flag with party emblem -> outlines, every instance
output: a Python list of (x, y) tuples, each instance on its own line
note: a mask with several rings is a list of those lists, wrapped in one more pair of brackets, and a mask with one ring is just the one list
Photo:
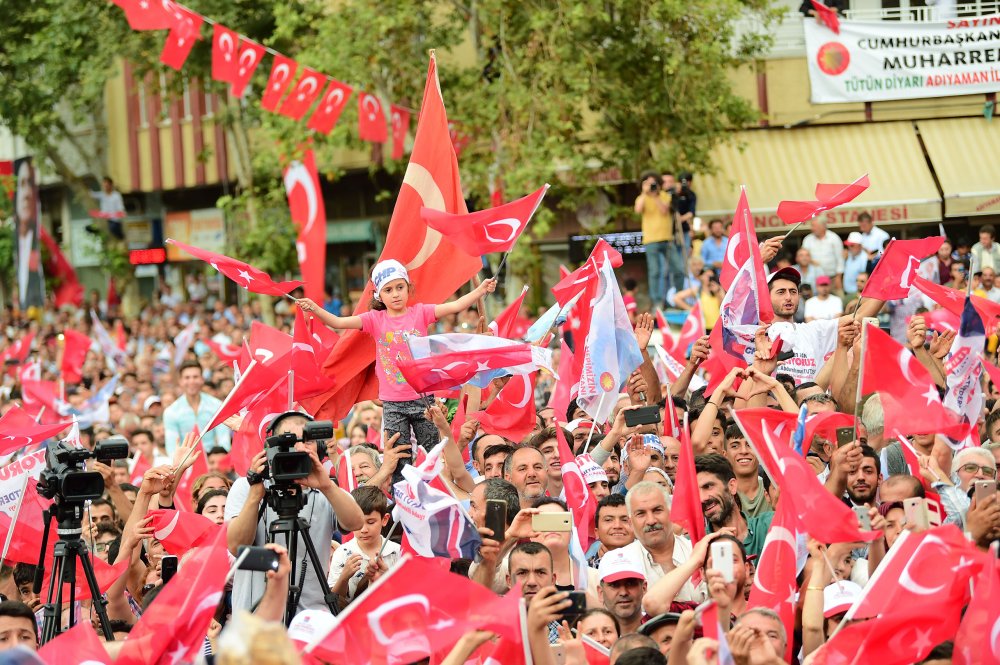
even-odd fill
[(971, 300), (967, 297), (961, 318), (959, 332), (952, 344), (949, 354), (944, 362), (944, 368), (947, 374), (948, 391), (943, 402), (944, 406), (960, 416), (963, 422), (969, 425), (969, 434), (964, 437), (949, 440), (952, 447), (956, 449), (979, 445), (978, 422), (982, 413), (984, 397), (981, 379), (983, 369), (980, 359), (980, 353), (985, 348), (986, 334), (982, 320)]

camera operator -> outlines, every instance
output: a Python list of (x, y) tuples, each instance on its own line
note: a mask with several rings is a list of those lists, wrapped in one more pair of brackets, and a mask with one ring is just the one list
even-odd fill
[(641, 215), (641, 226), (646, 257), (649, 294), (653, 307), (664, 307), (666, 299), (666, 295), (671, 286), (671, 266), (679, 263), (679, 247), (675, 242), (674, 224), (671, 212), (671, 200), (669, 194), (661, 189), (659, 176), (654, 172), (644, 172), (640, 178), (641, 192), (635, 201), (634, 209), (635, 213)]
[[(364, 515), (352, 496), (337, 486), (321, 464), (316, 441), (301, 441), (304, 426), (310, 421), (307, 416), (295, 413), (280, 416), (273, 425), (274, 436), (291, 433), (300, 438), (293, 450), (307, 453), (312, 462), (312, 470), (309, 476), (295, 480), (296, 491), (306, 492), (304, 505), (297, 515), (308, 523), (310, 536), (318, 553), (327, 553), (338, 521), (345, 532), (360, 529), (364, 522)], [(228, 524), (228, 547), (234, 555), (240, 545), (266, 545), (268, 528), (278, 517), (269, 505), (260, 513), (266, 489), (261, 475), (266, 468), (267, 454), (265, 449), (253, 457), (247, 477), (237, 479), (230, 490), (226, 505), (225, 517)], [(325, 609), (324, 596), (327, 590), (316, 583), (316, 571), (307, 571), (308, 558), (305, 544), (300, 534), (296, 557), (297, 582), (302, 579), (302, 591), (297, 610)], [(233, 586), (233, 608), (250, 610), (264, 593), (266, 580), (262, 573), (241, 570), (236, 573)], [(325, 581), (328, 574), (329, 558), (321, 555), (324, 569), (320, 573)], [(286, 545), (279, 536), (279, 544)]]
[(697, 199), (696, 194), (691, 190), (692, 174), (688, 172), (681, 172), (678, 177), (678, 182), (672, 194), (672, 202), (673, 210), (681, 227), (686, 253), (690, 254), (691, 244), (691, 230), (696, 213)]

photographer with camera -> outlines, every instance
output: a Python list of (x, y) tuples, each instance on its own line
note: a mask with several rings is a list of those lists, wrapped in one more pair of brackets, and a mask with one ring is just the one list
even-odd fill
[[(308, 555), (309, 549), (302, 532), (297, 536), (292, 584), (302, 589), (295, 611), (310, 609), (328, 610), (326, 580), (329, 567), (329, 548), (338, 520), (344, 532), (360, 530), (364, 522), (364, 514), (351, 495), (337, 486), (323, 466), (321, 459), (326, 453), (324, 440), (310, 440), (309, 429), (313, 419), (304, 413), (290, 412), (278, 416), (272, 424), (265, 448), (252, 459), (247, 477), (235, 480), (228, 496), (225, 515), (228, 526), (228, 546), (234, 556), (241, 545), (263, 546), (269, 541), (269, 528), (285, 516), (274, 510), (290, 499), (298, 506), (297, 517), (307, 525), (311, 544), (320, 555), (321, 570), (308, 571), (313, 567)], [(266, 583), (264, 573), (241, 570), (235, 574), (233, 586), (233, 608), (250, 610), (264, 594)], [(284, 546), (288, 545), (279, 534), (277, 542)], [(313, 579), (321, 575), (322, 584)], [(299, 476), (287, 481), (286, 476)], [(305, 453), (304, 458), (294, 453)]]
[(669, 193), (662, 190), (658, 173), (650, 171), (642, 174), (640, 180), (641, 192), (635, 201), (634, 210), (642, 219), (641, 226), (646, 257), (649, 294), (653, 307), (663, 307), (672, 281), (672, 266), (680, 263), (679, 246), (675, 243), (674, 222), (671, 210), (671, 199)]

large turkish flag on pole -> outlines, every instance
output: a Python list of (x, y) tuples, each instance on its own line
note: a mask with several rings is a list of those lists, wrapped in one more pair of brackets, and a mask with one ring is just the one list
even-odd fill
[(292, 161), (284, 173), (284, 182), (292, 219), (299, 231), (296, 243), (297, 254), (304, 283), (305, 296), (321, 304), (325, 301), (326, 214), (314, 153), (311, 149), (305, 152), (301, 160)]
[[(481, 257), (472, 257), (458, 249), (437, 231), (428, 228), (419, 215), (422, 206), (460, 215), (467, 212), (462, 192), (457, 159), (448, 129), (448, 121), (438, 82), (435, 57), (432, 52), (423, 99), (410, 159), (390, 222), (385, 245), (379, 260), (397, 259), (406, 266), (414, 291), (409, 304), (422, 303), (440, 304), (482, 269)], [(329, 396), (315, 417), (342, 419), (356, 402), (377, 397), (377, 382), (374, 372), (375, 347), (372, 338), (353, 329), (345, 334), (326, 360), (324, 371), (338, 379), (338, 386)], [(372, 286), (369, 279), (355, 314), (366, 311), (372, 295)]]

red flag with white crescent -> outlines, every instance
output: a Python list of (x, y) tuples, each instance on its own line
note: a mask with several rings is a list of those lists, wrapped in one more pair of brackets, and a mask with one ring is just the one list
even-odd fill
[(297, 61), (279, 54), (275, 56), (267, 84), (261, 99), (261, 106), (270, 112), (275, 112), (281, 99), (291, 83), (298, 67)]
[(470, 416), (479, 422), (483, 431), (501, 436), (512, 441), (520, 441), (534, 429), (537, 421), (534, 397), (535, 373), (528, 375), (514, 375), (501, 390), (494, 401), (484, 410)]
[(265, 51), (263, 46), (241, 36), (236, 67), (231, 79), (230, 94), (237, 99), (242, 96), (254, 73), (262, 61)]
[(428, 226), (442, 233), (469, 255), (478, 257), (489, 253), (510, 251), (536, 211), (549, 186), (545, 185), (533, 193), (504, 205), (466, 214), (452, 214), (427, 208), (421, 209), (421, 216)]
[(325, 291), (324, 286), (325, 279), (326, 221), (325, 207), (313, 150), (307, 150), (301, 160), (293, 161), (284, 171), (284, 182), (292, 219), (299, 231), (296, 243), (297, 254), (304, 283), (305, 295), (318, 303), (324, 302)]
[(278, 112), (282, 115), (300, 121), (305, 115), (322, 91), (327, 79), (325, 75), (303, 66), (300, 78), (282, 104)]
[(160, 55), (161, 63), (176, 70), (181, 70), (197, 40), (201, 39), (200, 30), (204, 20), (202, 16), (180, 5), (175, 5), (175, 23), (168, 35)]
[[(796, 594), (798, 590), (797, 579), (797, 539), (801, 530), (797, 517), (787, 500), (779, 500), (772, 522), (767, 534), (762, 551), (756, 563), (756, 572), (747, 608), (764, 607), (777, 612), (786, 628), (787, 634), (791, 635), (794, 627)], [(788, 640), (785, 662), (789, 662), (793, 646), (793, 640)]]
[(173, 27), (175, 20), (175, 12), (177, 5), (170, 0), (111, 0), (118, 6), (123, 9), (130, 27), (134, 30), (139, 31), (169, 29)]
[(391, 158), (394, 160), (402, 159), (405, 149), (405, 142), (407, 134), (409, 130), (411, 116), (409, 111), (396, 105), (390, 105), (390, 113), (392, 133), (392, 147)]
[(237, 69), (237, 52), (239, 37), (236, 32), (216, 22), (213, 27), (212, 56), (211, 76), (214, 80), (222, 82), (233, 82)]
[(359, 95), (358, 102), (358, 135), (361, 140), (378, 143), (384, 143), (388, 137), (387, 123), (381, 100), (374, 94), (362, 91)]
[(211, 339), (204, 340), (204, 342), (220, 360), (227, 364), (230, 364), (239, 359), (242, 353), (242, 347), (226, 343), (216, 342)]
[[(466, 213), (456, 155), (449, 136), (447, 116), (438, 83), (436, 60), (432, 54), (429, 65), (427, 81), (408, 166), (398, 195), (380, 260), (395, 258), (407, 268), (414, 292), (409, 303), (442, 303), (482, 268), (481, 258), (467, 255), (436, 231), (427, 227), (420, 218), (420, 207), (428, 207), (452, 213)], [(375, 345), (373, 340), (359, 331), (347, 331), (326, 361), (324, 371), (337, 377), (339, 384), (316, 415), (320, 418), (343, 418), (358, 401), (377, 397), (377, 382), (374, 372)], [(373, 289), (369, 279), (355, 315), (367, 310)]]
[(331, 79), (319, 104), (312, 114), (307, 123), (308, 128), (323, 134), (328, 134), (332, 131), (345, 107), (353, 91), (353, 88), (335, 79)]

